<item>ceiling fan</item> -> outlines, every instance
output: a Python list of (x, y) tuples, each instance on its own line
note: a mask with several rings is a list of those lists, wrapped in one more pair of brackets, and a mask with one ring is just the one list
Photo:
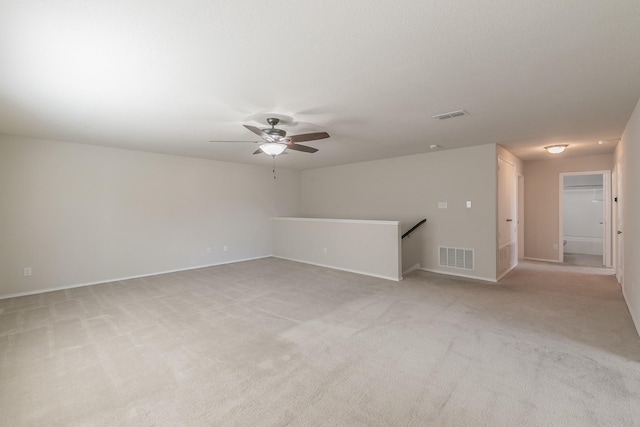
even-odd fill
[(319, 150), (315, 148), (298, 144), (299, 142), (313, 141), (331, 137), (327, 132), (319, 132), (295, 135), (288, 136), (285, 130), (274, 128), (281, 120), (277, 118), (267, 118), (266, 121), (272, 127), (263, 129), (254, 126), (244, 125), (243, 126), (260, 137), (265, 141), (253, 154), (265, 153), (274, 157), (281, 154), (287, 149), (292, 150), (310, 153), (314, 153)]

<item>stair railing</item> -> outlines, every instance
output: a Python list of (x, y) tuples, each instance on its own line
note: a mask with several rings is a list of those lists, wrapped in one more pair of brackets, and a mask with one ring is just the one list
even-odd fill
[(410, 234), (427, 221), (426, 217), (425, 219), (423, 219), (416, 224), (410, 229), (405, 233), (402, 235), (402, 239), (404, 239), (406, 237), (410, 236)]

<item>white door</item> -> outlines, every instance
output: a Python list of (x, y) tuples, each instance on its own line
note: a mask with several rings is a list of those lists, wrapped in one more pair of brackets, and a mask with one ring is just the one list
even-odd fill
[(498, 274), (504, 273), (517, 265), (517, 246), (516, 242), (517, 230), (517, 212), (516, 181), (515, 166), (499, 157), (498, 162)]

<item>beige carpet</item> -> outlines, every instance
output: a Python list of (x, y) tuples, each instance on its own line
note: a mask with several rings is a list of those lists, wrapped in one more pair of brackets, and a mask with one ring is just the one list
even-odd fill
[(605, 270), (526, 262), (497, 285), (416, 271), (398, 283), (276, 259), (266, 259), (0, 301), (0, 425), (122, 426), (302, 425), (549, 426), (640, 426), (640, 341), (614, 278)]

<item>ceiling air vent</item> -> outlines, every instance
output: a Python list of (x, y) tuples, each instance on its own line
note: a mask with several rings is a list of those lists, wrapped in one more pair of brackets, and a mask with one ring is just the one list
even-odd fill
[(431, 117), (438, 120), (443, 120), (461, 116), (469, 114), (466, 111), (462, 110), (458, 110), (454, 111), (440, 114), (438, 114)]

